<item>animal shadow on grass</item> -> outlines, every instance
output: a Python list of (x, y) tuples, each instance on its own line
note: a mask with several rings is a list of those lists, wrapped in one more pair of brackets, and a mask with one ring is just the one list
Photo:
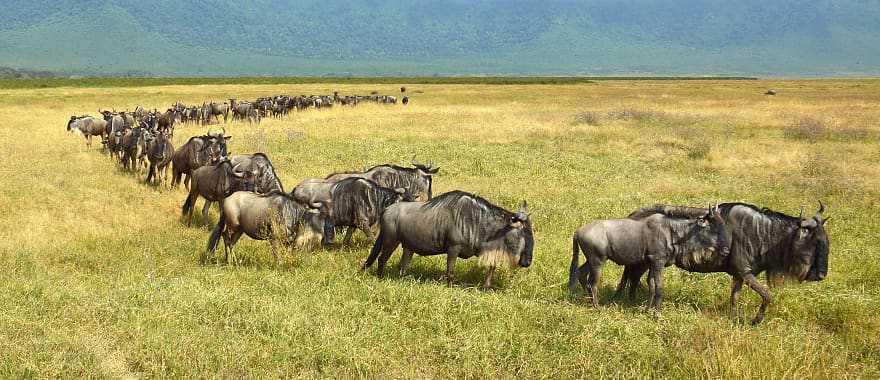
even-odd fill
[[(644, 306), (648, 295), (647, 287), (641, 282), (640, 282), (634, 296), (630, 298), (628, 289), (624, 291), (622, 295), (616, 297), (616, 285), (612, 286), (607, 285), (599, 287), (599, 306), (602, 308), (611, 305), (615, 305), (619, 307), (636, 308)], [(591, 299), (589, 293), (578, 284), (575, 291), (571, 292), (566, 286), (563, 298), (570, 302), (583, 305), (592, 308)]]
[[(439, 255), (444, 260), (437, 260), (414, 255), (406, 275), (401, 277), (399, 271), (399, 261), (390, 259), (385, 268), (385, 279), (398, 281), (409, 278), (421, 284), (431, 284), (446, 285), (446, 269), (445, 256)], [(488, 269), (478, 265), (466, 265), (461, 259), (457, 262), (454, 274), (453, 287), (462, 289), (473, 288), (480, 289), (487, 274)], [(509, 285), (509, 278), (514, 274), (506, 268), (498, 268), (492, 280), (491, 290), (503, 290)], [(376, 276), (375, 264), (368, 272), (371, 276)], [(421, 257), (423, 263), (417, 263)], [(477, 260), (475, 257), (470, 260)]]

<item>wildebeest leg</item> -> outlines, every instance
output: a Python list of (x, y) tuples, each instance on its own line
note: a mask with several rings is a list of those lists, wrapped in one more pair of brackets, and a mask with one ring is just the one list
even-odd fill
[(163, 187), (167, 188), (169, 186), (168, 183), (168, 169), (170, 165), (167, 164), (161, 169), (162, 173), (162, 178), (161, 182), (163, 186)]
[(402, 256), (399, 265), (399, 276), (402, 277), (406, 276), (411, 260), (413, 256), (413, 252), (411, 250), (404, 248)]
[(763, 321), (765, 312), (771, 301), (771, 297), (769, 292), (764, 286), (760, 284), (756, 277), (753, 274), (749, 273), (743, 276), (744, 281), (756, 292), (762, 297), (762, 303), (759, 309), (758, 313), (751, 322), (752, 325), (757, 325)]
[(663, 281), (662, 274), (664, 266), (662, 262), (656, 261), (651, 263), (651, 267), (649, 271), (649, 279), (651, 280), (650, 295), (647, 309), (653, 308), (656, 310), (660, 310), (663, 293)]
[(491, 282), (496, 269), (496, 267), (494, 266), (490, 266), (487, 273), (486, 277), (482, 286), (482, 290), (487, 290), (491, 289)]
[(351, 226), (347, 226), (345, 236), (343, 242), (344, 245), (350, 245), (351, 243), (352, 237), (355, 230), (355, 227)]
[(359, 229), (364, 232), (367, 238), (370, 242), (374, 241), (374, 237), (371, 229), (369, 224), (367, 223), (363, 223), (359, 222), (358, 225), (358, 229)]
[[(396, 244), (394, 244), (392, 249), (384, 249), (378, 258), (377, 267), (377, 275), (381, 278), (384, 274), (384, 269), (386, 264), (390, 257), (393, 253), (396, 248)], [(408, 250), (404, 249), (404, 253)]]
[(210, 207), (212, 203), (212, 202), (206, 199), (203, 208), (202, 213), (202, 217), (203, 223), (208, 220), (208, 215)]
[(598, 308), (599, 306), (599, 294), (598, 289), (601, 279), (601, 271), (604, 263), (603, 260), (595, 255), (589, 255), (585, 265), (589, 265), (589, 275), (587, 279), (585, 289), (587, 289), (591, 297), (593, 307)]
[(224, 259), (225, 263), (229, 264), (229, 258), (230, 254), (235, 262), (236, 255), (234, 253), (234, 246), (237, 242), (241, 236), (243, 232), (242, 230), (231, 230), (227, 228), (226, 233), (224, 236), (225, 253), (225, 257)]
[(459, 254), (460, 248), (453, 246), (448, 249), (447, 256), (447, 265), (446, 272), (447, 286), (451, 287), (454, 281), (454, 268), (456, 260)]
[(731, 287), (730, 306), (731, 310), (731, 317), (736, 323), (739, 319), (739, 311), (737, 307), (737, 303), (740, 292), (742, 288), (743, 283), (743, 279), (738, 276), (734, 276), (733, 281)]

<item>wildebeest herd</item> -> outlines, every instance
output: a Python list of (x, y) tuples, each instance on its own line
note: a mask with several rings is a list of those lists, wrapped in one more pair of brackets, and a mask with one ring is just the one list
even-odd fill
[[(66, 129), (82, 133), (89, 148), (93, 136), (100, 136), (105, 151), (123, 167), (136, 173), (148, 165), (147, 183), (167, 183), (167, 168), (173, 167), (172, 189), (183, 182), (188, 194), (181, 211), (188, 225), (197, 199), (204, 197), (203, 220), (213, 202), (220, 203), (220, 217), (209, 237), (204, 257), (212, 260), (222, 237), (226, 263), (242, 233), (256, 240), (267, 240), (277, 262), (279, 246), (300, 248), (333, 245), (337, 227), (346, 229), (342, 245), (349, 245), (356, 229), (362, 231), (374, 244), (362, 268), (366, 272), (375, 262), (378, 276), (382, 276), (389, 257), (401, 245), (400, 276), (405, 275), (413, 255), (446, 255), (446, 282), (453, 285), (455, 260), (476, 257), (488, 271), (481, 287), (489, 289), (497, 266), (530, 267), (535, 244), (532, 221), (525, 200), (516, 211), (506, 210), (477, 195), (459, 190), (433, 196), (433, 181), (440, 167), (412, 159), (409, 167), (387, 164), (303, 180), (287, 193), (266, 153), (229, 155), (226, 130), (191, 137), (176, 150), (170, 142), (176, 122), (209, 123), (231, 113), (234, 120), (257, 122), (264, 116), (282, 117), (292, 110), (329, 107), (335, 104), (351, 106), (363, 101), (394, 104), (398, 100), (390, 95), (342, 96), (335, 92), (332, 96), (278, 96), (249, 102), (230, 99), (229, 103), (206, 102), (194, 108), (177, 102), (164, 113), (137, 108), (132, 112), (101, 111), (102, 117), (71, 117)], [(756, 279), (762, 273), (791, 276), (799, 281), (820, 281), (827, 275), (829, 242), (824, 226), (828, 219), (824, 214), (825, 207), (820, 201), (816, 213), (792, 216), (745, 203), (723, 203), (708, 207), (657, 205), (636, 210), (624, 218), (594, 221), (577, 229), (573, 235), (568, 287), (575, 293), (578, 282), (597, 308), (602, 266), (607, 259), (625, 267), (614, 296), (619, 297), (628, 289), (632, 299), (647, 272), (648, 309), (659, 309), (663, 295), (663, 270), (673, 265), (688, 272), (727, 273), (732, 277), (730, 305), (733, 318), (738, 319), (737, 300), (744, 283), (762, 297), (761, 307), (751, 323), (760, 323), (771, 301), (769, 290)], [(378, 225), (379, 234), (374, 238), (373, 227)]]

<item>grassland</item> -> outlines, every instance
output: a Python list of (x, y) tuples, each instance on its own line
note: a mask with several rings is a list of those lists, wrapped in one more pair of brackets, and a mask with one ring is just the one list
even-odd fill
[[(0, 89), (0, 377), (343, 377), (463, 378), (591, 378), (606, 377), (875, 378), (880, 376), (880, 80), (825, 81), (607, 81), (569, 85), (450, 85), (393, 83), (395, 84), (183, 85), (158, 87)], [(267, 151), (289, 190), (299, 179), (386, 162), (405, 163), (413, 154), (442, 166), (435, 193), (464, 188), (512, 209), (522, 198), (529, 201), (536, 235), (535, 261), (531, 269), (503, 273), (494, 292), (474, 289), (483, 276), (476, 262), (459, 262), (460, 287), (446, 288), (441, 258), (415, 258), (410, 277), (380, 279), (357, 270), (370, 245), (361, 234), (355, 247), (289, 255), (281, 268), (271, 264), (268, 244), (243, 239), (236, 249), (245, 262), (238, 266), (199, 265), (198, 256), (204, 247), (216, 210), (202, 227), (188, 228), (179, 220), (183, 191), (149, 187), (118, 169), (96, 149), (86, 150), (82, 139), (66, 133), (63, 126), (71, 114), (96, 113), (99, 108), (157, 107), (206, 99), (253, 98), (274, 93), (390, 93), (402, 84), (410, 88), (412, 103), (408, 107), (365, 105), (345, 110), (310, 111), (281, 120), (265, 119), (261, 126), (225, 125), (233, 152)], [(617, 217), (654, 202), (701, 205), (718, 201), (746, 201), (795, 215), (802, 204), (814, 208), (823, 199), (833, 217), (827, 226), (832, 246), (828, 280), (773, 289), (774, 303), (761, 326), (734, 325), (727, 317), (728, 276), (667, 271), (664, 311), (656, 317), (643, 313), (641, 303), (613, 302), (610, 296), (621, 269), (614, 264), (605, 265), (601, 308), (589, 308), (582, 298), (569, 296), (564, 284), (570, 257), (569, 236), (579, 225), (598, 218)], [(176, 142), (205, 131), (203, 126), (178, 128)], [(757, 308), (758, 296), (745, 291), (741, 301), (749, 314)], [(761, 95), (770, 86), (780, 93), (775, 97)]]

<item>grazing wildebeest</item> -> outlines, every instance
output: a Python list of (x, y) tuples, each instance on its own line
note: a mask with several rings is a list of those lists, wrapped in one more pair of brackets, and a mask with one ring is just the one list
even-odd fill
[(763, 94), (771, 96), (776, 95), (776, 91), (772, 89), (769, 89)]
[(184, 186), (188, 189), (189, 178), (193, 170), (212, 162), (216, 162), (227, 155), (226, 141), (233, 136), (225, 136), (225, 131), (218, 133), (209, 133), (205, 135), (192, 137), (182, 146), (176, 150), (172, 156), (173, 168), (172, 187), (177, 187), (181, 181), (181, 177), (185, 175), (184, 182)]
[[(738, 319), (739, 315), (736, 303), (744, 282), (762, 297), (762, 303), (758, 313), (750, 323), (757, 324), (761, 322), (771, 301), (770, 293), (756, 278), (763, 272), (791, 275), (799, 281), (821, 281), (827, 276), (829, 241), (824, 225), (829, 218), (822, 216), (825, 206), (819, 201), (819, 210), (810, 218), (805, 217), (802, 208), (800, 217), (793, 217), (771, 210), (741, 203), (725, 203), (717, 206), (726, 224), (727, 233), (730, 238), (730, 252), (728, 256), (700, 263), (689, 263), (679, 266), (688, 271), (701, 272), (722, 272), (730, 274), (733, 278), (730, 301), (732, 318)], [(657, 205), (632, 212), (630, 218), (642, 218), (655, 214), (694, 215), (706, 209), (689, 207)], [(621, 287), (625, 281), (636, 287), (644, 271), (636, 266), (621, 279)]]
[(226, 158), (215, 165), (206, 165), (193, 170), (189, 194), (182, 208), (183, 217), (188, 217), (187, 225), (191, 224), (193, 208), (199, 196), (206, 198), (202, 214), (204, 219), (206, 219), (211, 202), (220, 201), (222, 210), (222, 200), (235, 191), (253, 191), (253, 173), (241, 171)]
[(406, 87), (405, 86), (401, 86), (400, 88), (400, 92), (403, 93), (407, 92), (406, 91)]
[(362, 269), (367, 270), (378, 258), (378, 276), (383, 274), (385, 264), (398, 245), (403, 245), (403, 255), (400, 261), (400, 274), (405, 275), (413, 254), (430, 255), (447, 254), (446, 278), (448, 287), (452, 285), (454, 277), (454, 265), (457, 258), (479, 257), (480, 263), (489, 269), (482, 288), (489, 288), (496, 266), (507, 263), (513, 268), (531, 266), (534, 242), (527, 206), (525, 200), (516, 213), (505, 210), (476, 195), (460, 191), (453, 191), (434, 198), (426, 202), (399, 202), (387, 208), (381, 218), (379, 235)]
[(167, 184), (167, 170), (170, 164), (174, 149), (170, 136), (166, 133), (159, 133), (150, 147), (148, 153), (149, 166), (148, 173), (145, 183), (151, 183), (151, 180), (155, 178), (156, 184)]
[(373, 235), (370, 229), (378, 220), (387, 207), (399, 201), (404, 199), (405, 189), (399, 188), (394, 189), (383, 187), (375, 182), (362, 178), (349, 178), (338, 182), (331, 187), (330, 192), (332, 205), (331, 218), (333, 227), (348, 227), (343, 243), (347, 245), (351, 243), (351, 239), (355, 228), (360, 229), (367, 237), (372, 242)]
[(407, 105), (409, 102), (409, 98), (408, 96), (404, 96), (402, 99), (402, 103), (403, 105)]
[(257, 194), (252, 192), (238, 191), (226, 198), (222, 204), (220, 217), (210, 236), (206, 253), (212, 255), (222, 234), (224, 239), (226, 263), (236, 243), (243, 233), (256, 240), (269, 240), (276, 263), (278, 263), (277, 245), (279, 241), (286, 246), (295, 245), (301, 247), (315, 240), (321, 240), (327, 214), (326, 207), (317, 202), (304, 206), (295, 201), (290, 195), (279, 191), (273, 191), (267, 194)]
[[(662, 272), (665, 266), (703, 260), (716, 256), (715, 252), (727, 251), (729, 247), (723, 219), (716, 208), (711, 211), (694, 218), (676, 218), (661, 214), (655, 214), (642, 219), (612, 219), (595, 221), (578, 229), (572, 239), (572, 256), (568, 286), (573, 291), (578, 281), (591, 298), (594, 307), (598, 307), (598, 287), (600, 283), (602, 267), (607, 258), (620, 265), (636, 265), (649, 267), (649, 295), (647, 308), (660, 309), (663, 292), (663, 281)], [(580, 251), (587, 258), (586, 263), (579, 267)]]
[(87, 149), (91, 147), (92, 136), (100, 136), (102, 139), (109, 134), (108, 123), (104, 120), (89, 116), (80, 117), (72, 116), (71, 117), (67, 124), (67, 131), (81, 134), (86, 140)]
[(251, 172), (255, 173), (254, 184), (255, 186), (254, 191), (258, 193), (267, 193), (274, 190), (284, 192), (283, 186), (275, 171), (271, 161), (265, 153), (253, 153), (255, 154), (234, 155), (229, 158), (234, 166), (239, 167), (241, 171)]

